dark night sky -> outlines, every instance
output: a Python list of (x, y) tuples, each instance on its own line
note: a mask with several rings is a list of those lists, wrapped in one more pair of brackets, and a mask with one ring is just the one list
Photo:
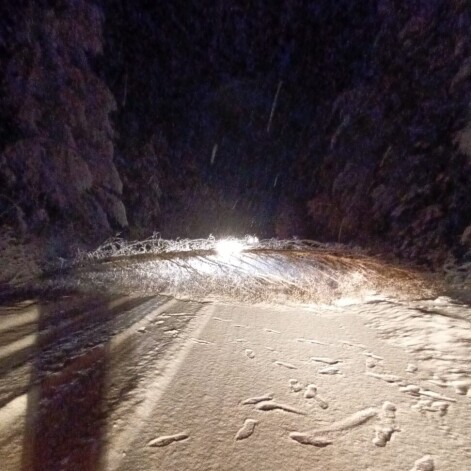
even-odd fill
[[(109, 42), (105, 57), (113, 56), (117, 61), (105, 70), (115, 96), (126, 100), (119, 117), (119, 127), (125, 131), (128, 142), (130, 133), (137, 139), (143, 139), (161, 129), (171, 148), (171, 166), (192, 166), (206, 185), (210, 186), (223, 206), (226, 220), (248, 217), (259, 231), (273, 232), (272, 220), (279, 201), (287, 191), (294, 198), (304, 197), (311, 190), (295, 182), (295, 159), (311, 138), (316, 122), (337, 94), (369, 73), (368, 62), (372, 42), (379, 26), (374, 2), (312, 2), (307, 1), (171, 2), (141, 2), (112, 5), (108, 11), (106, 33), (115, 40)], [(282, 83), (269, 133), (267, 127), (276, 90)], [(215, 143), (219, 147), (212, 165), (211, 158)]]
[[(177, 0), (173, 1), (115, 0), (27, 0), (0, 4), (0, 101), (0, 222), (28, 231), (99, 241), (117, 231), (141, 238), (157, 230), (170, 237), (227, 233), (287, 237), (295, 235), (368, 245), (383, 244), (416, 259), (421, 252), (457, 245), (471, 217), (469, 151), (465, 138), (471, 95), (469, 72), (471, 13), (468, 0), (361, 0)], [(278, 88), (278, 98), (269, 129), (270, 114)]]

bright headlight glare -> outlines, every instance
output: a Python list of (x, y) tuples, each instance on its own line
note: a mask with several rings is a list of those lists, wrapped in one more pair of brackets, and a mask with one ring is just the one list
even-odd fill
[(216, 243), (215, 249), (217, 253), (222, 256), (226, 256), (239, 254), (244, 248), (244, 244), (237, 240), (233, 239), (222, 239)]
[(253, 245), (259, 243), (259, 241), (258, 237), (254, 236), (246, 236), (246, 243), (249, 245)]

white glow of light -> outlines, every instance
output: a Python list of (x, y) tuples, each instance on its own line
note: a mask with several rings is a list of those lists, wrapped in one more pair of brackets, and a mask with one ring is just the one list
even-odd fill
[(246, 243), (249, 245), (253, 245), (259, 243), (259, 241), (258, 237), (254, 236), (247, 236), (246, 239)]
[(222, 256), (227, 256), (239, 254), (244, 248), (244, 244), (238, 240), (232, 239), (222, 239), (216, 243), (215, 249), (218, 254)]

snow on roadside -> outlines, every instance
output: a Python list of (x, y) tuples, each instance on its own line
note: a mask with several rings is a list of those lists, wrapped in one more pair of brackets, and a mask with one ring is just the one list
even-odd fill
[(456, 393), (462, 395), (471, 394), (471, 310), (469, 305), (457, 303), (446, 297), (439, 297), (435, 299), (415, 301), (394, 300), (384, 301), (378, 300), (370, 303), (354, 305), (349, 307), (351, 313), (367, 319), (367, 325), (375, 329), (381, 337), (413, 354), (418, 364), (408, 366), (408, 373), (414, 373), (418, 370), (422, 378), (428, 380), (430, 384), (444, 388), (451, 388)]
[(0, 288), (2, 285), (12, 287), (35, 279), (41, 274), (40, 263), (40, 252), (38, 244), (33, 241), (27, 242), (18, 239), (12, 232), (7, 230), (0, 234), (0, 255), (1, 259), (0, 268)]

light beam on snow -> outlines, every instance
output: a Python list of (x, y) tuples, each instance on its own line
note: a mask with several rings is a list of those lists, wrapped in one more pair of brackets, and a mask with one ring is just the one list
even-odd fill
[(417, 274), (408, 269), (395, 266), (353, 250), (339, 244), (324, 244), (314, 241), (294, 239), (290, 240), (269, 239), (260, 241), (254, 236), (239, 238), (232, 237), (218, 240), (211, 236), (206, 239), (188, 239), (166, 240), (157, 235), (142, 241), (127, 241), (120, 239), (112, 239), (93, 252), (81, 253), (51, 283), (58, 286), (88, 290), (102, 289), (114, 292), (129, 291), (145, 294), (160, 293), (178, 297), (191, 297), (195, 299), (220, 299), (240, 302), (299, 303), (331, 304), (349, 299), (361, 300), (373, 296), (377, 297), (394, 296), (397, 292), (414, 299), (435, 288)]

